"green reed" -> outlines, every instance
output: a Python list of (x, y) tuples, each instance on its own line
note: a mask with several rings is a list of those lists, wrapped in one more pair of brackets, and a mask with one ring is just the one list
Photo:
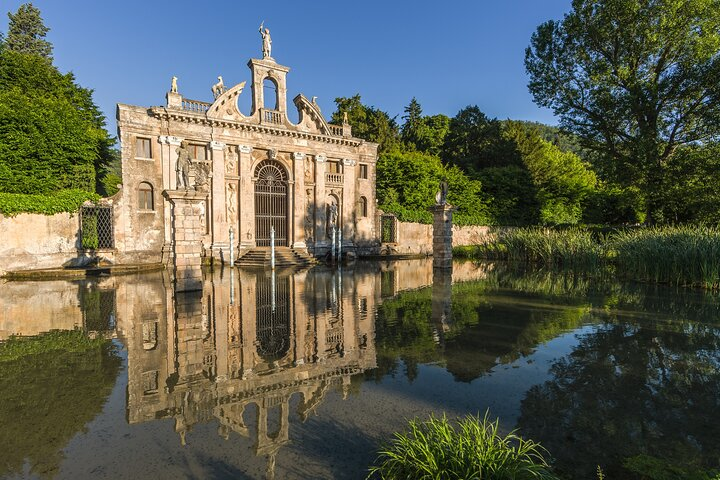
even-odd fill
[(564, 268), (594, 273), (603, 269), (611, 269), (622, 278), (646, 282), (663, 283), (684, 286), (696, 286), (708, 289), (720, 289), (720, 231), (719, 227), (699, 226), (684, 226), (680, 227), (651, 227), (616, 231), (605, 234), (597, 234), (585, 229), (577, 228), (559, 230), (555, 229), (534, 227), (511, 229), (498, 233), (493, 240), (463, 251), (465, 257), (479, 259), (500, 259), (557, 268)]
[(556, 479), (544, 457), (546, 451), (538, 443), (523, 439), (513, 432), (504, 436), (499, 433), (498, 420), (490, 421), (486, 412), (484, 418), (469, 416), (453, 424), (445, 416), (438, 418), (432, 416), (426, 421), (413, 420), (409, 422), (409, 432), (396, 433), (391, 443), (381, 450), (374, 466), (370, 467), (368, 478), (393, 479), (514, 479), (518, 480), (533, 479)]
[(615, 265), (616, 273), (624, 278), (657, 283), (666, 283), (685, 286), (697, 286), (709, 289), (720, 289), (720, 231), (717, 227), (693, 226), (675, 227), (651, 228), (615, 233), (611, 238), (608, 253), (609, 259)]

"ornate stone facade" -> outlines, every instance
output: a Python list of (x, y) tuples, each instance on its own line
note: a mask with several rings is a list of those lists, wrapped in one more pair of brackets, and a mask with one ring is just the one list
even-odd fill
[[(269, 57), (250, 60), (252, 112), (245, 116), (238, 107), (238, 99), (243, 93), (246, 81), (231, 87), (212, 85), (213, 103), (186, 99), (177, 90), (177, 80), (166, 95), (166, 106), (144, 107), (119, 104), (117, 110), (118, 129), (122, 148), (123, 180), (122, 198), (117, 204), (115, 227), (116, 248), (125, 261), (169, 261), (173, 246), (172, 205), (164, 191), (181, 191), (186, 188), (206, 193), (206, 230), (202, 238), (203, 254), (224, 260), (228, 257), (230, 228), (234, 231), (236, 253), (241, 254), (252, 248), (269, 245), (269, 229), (274, 228), (277, 245), (296, 248), (320, 257), (329, 251), (333, 220), (343, 239), (342, 249), (360, 254), (375, 253), (379, 244), (375, 224), (375, 169), (378, 145), (352, 137), (350, 125), (330, 125), (323, 116), (318, 105), (301, 94), (293, 99), (300, 120), (295, 124), (288, 119), (286, 78), (289, 68), (278, 64)], [(178, 159), (186, 157), (187, 150), (192, 160), (187, 186), (179, 184)]]

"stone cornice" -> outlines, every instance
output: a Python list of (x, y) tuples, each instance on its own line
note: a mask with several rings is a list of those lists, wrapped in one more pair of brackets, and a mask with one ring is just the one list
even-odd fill
[(172, 120), (186, 123), (206, 125), (211, 127), (230, 128), (243, 131), (271, 134), (276, 136), (296, 138), (321, 142), (331, 144), (355, 147), (365, 143), (370, 143), (360, 139), (352, 138), (331, 136), (281, 128), (272, 127), (267, 125), (251, 124), (230, 120), (208, 119), (204, 113), (196, 113), (159, 107), (153, 107), (148, 110), (150, 115), (159, 119), (166, 120)]

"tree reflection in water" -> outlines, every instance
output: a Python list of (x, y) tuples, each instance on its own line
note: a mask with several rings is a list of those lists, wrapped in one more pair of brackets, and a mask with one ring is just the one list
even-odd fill
[[(676, 468), (670, 478), (689, 475), (695, 470), (718, 467), (720, 455), (720, 424), (716, 420), (720, 413), (720, 328), (716, 325), (685, 321), (642, 320), (614, 317), (591, 333), (583, 334), (570, 356), (556, 361), (551, 368), (553, 380), (531, 388), (523, 402), (518, 426), (523, 434), (541, 442), (557, 459), (559, 468), (579, 478), (593, 478), (597, 464), (602, 466), (609, 478), (632, 478), (631, 470), (638, 470), (654, 456), (662, 463)], [(630, 469), (623, 468), (624, 461)]]

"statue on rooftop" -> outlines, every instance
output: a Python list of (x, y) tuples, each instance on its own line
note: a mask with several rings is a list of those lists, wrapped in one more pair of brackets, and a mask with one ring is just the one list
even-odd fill
[(272, 42), (270, 32), (268, 28), (264, 28), (264, 20), (260, 26), (259, 31), (261, 35), (263, 44), (262, 43), (262, 48), (263, 58), (272, 58), (271, 55)]
[(211, 87), (212, 92), (214, 98), (217, 98), (227, 90), (225, 86), (223, 81), (222, 76), (218, 76), (218, 82)]
[(175, 76), (173, 76), (171, 82), (171, 93), (178, 93), (177, 81), (177, 77)]

